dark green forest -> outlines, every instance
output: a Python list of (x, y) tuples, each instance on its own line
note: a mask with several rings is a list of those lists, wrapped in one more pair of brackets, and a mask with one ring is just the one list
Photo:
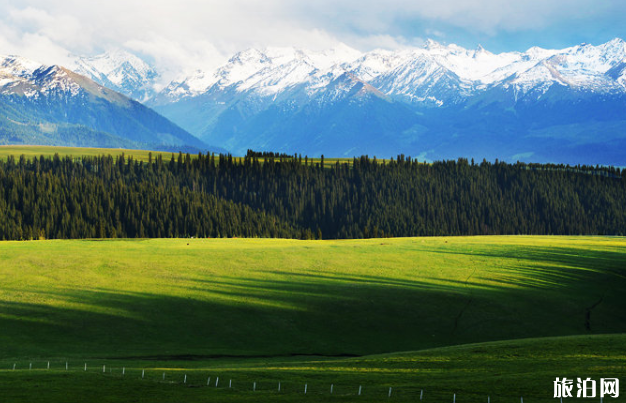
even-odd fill
[(10, 158), (0, 164), (0, 239), (12, 240), (53, 238), (158, 237), (275, 237), (312, 239), (491, 234), (622, 235), (626, 233), (626, 172), (615, 168), (491, 162), (474, 163), (463, 159), (426, 164), (402, 156), (386, 161), (366, 157), (356, 158), (351, 163), (325, 164), (323, 159), (314, 163), (307, 158), (293, 157), (265, 158), (262, 162), (254, 152), (240, 160), (228, 155), (200, 154), (193, 157), (181, 153), (165, 162), (161, 157), (142, 162), (122, 157), (48, 158)]

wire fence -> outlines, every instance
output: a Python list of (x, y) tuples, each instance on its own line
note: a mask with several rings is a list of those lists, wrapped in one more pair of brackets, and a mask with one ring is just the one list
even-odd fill
[(341, 396), (366, 396), (378, 399), (396, 399), (416, 401), (445, 402), (455, 403), (470, 402), (496, 403), (498, 401), (505, 401), (509, 403), (524, 403), (524, 397), (512, 400), (510, 396), (494, 400), (492, 396), (479, 396), (473, 393), (466, 393), (462, 398), (455, 393), (440, 391), (434, 392), (415, 385), (372, 384), (367, 382), (359, 383), (342, 381), (328, 382), (313, 378), (309, 380), (297, 381), (287, 379), (267, 379), (261, 376), (256, 380), (250, 380), (250, 376), (235, 377), (231, 374), (220, 374), (218, 371), (204, 368), (193, 368), (189, 369), (175, 368), (164, 369), (128, 367), (106, 363), (67, 361), (33, 361), (31, 362), (17, 362), (0, 366), (0, 372), (5, 371), (59, 371), (64, 372), (97, 374), (108, 377), (133, 379), (162, 384), (196, 387), (226, 389), (236, 392), (266, 393)]

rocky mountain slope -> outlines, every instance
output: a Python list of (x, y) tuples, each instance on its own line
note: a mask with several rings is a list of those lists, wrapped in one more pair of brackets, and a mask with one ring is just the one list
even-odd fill
[(525, 52), (494, 54), (480, 47), (474, 50), (428, 41), (424, 47), (393, 52), (381, 50), (361, 53), (344, 46), (323, 53), (287, 48), (250, 49), (236, 54), (224, 65), (214, 71), (201, 71), (172, 83), (146, 103), (203, 140), (242, 154), (248, 148), (342, 156), (365, 154), (387, 156), (402, 153), (429, 159), (466, 157), (551, 162), (626, 164), (626, 158), (620, 151), (626, 144), (626, 45), (620, 38), (598, 46), (584, 44), (560, 50), (532, 48)]
[(27, 144), (141, 148), (205, 150), (207, 145), (154, 111), (123, 95), (100, 85), (86, 77), (60, 66), (47, 66), (21, 57), (8, 56), (0, 58), (0, 144)]

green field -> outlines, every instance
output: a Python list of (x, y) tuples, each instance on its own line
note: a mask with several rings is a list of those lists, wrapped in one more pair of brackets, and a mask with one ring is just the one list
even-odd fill
[(109, 155), (116, 157), (123, 154), (127, 157), (132, 157), (134, 160), (147, 162), (149, 159), (149, 154), (152, 153), (154, 159), (159, 153), (166, 162), (171, 159), (172, 153), (166, 152), (142, 150), (124, 149), (92, 148), (49, 146), (11, 145), (6, 146), (4, 145), (0, 147), (0, 160), (6, 160), (8, 156), (18, 157), (23, 155), (28, 159), (42, 156), (47, 157), (51, 157), (57, 154), (61, 157), (68, 156), (74, 158), (78, 158), (86, 156), (94, 157), (95, 156)]
[[(80, 396), (100, 396), (104, 387), (108, 395), (98, 401), (354, 401), (381, 401), (393, 387), (392, 399), (414, 402), (423, 388), (429, 401), (451, 401), (455, 392), (461, 401), (510, 401), (522, 394), (529, 401), (550, 401), (554, 377), (625, 377), (626, 333), (626, 239), (615, 237), (530, 237), (516, 236), (382, 239), (337, 241), (308, 241), (253, 239), (83, 240), (0, 243), (0, 387), (4, 401), (79, 401)], [(209, 376), (233, 379), (234, 389), (201, 387)], [(355, 388), (362, 384), (367, 393), (357, 398)], [(307, 382), (311, 389), (305, 398), (300, 391)], [(274, 389), (280, 380), (284, 390), (280, 396)], [(146, 379), (140, 380), (140, 369), (146, 368)], [(188, 373), (188, 385), (182, 385), (183, 374)], [(335, 384), (335, 394), (329, 396), (330, 383)], [(113, 371), (102, 375), (102, 364)], [(257, 382), (257, 391), (252, 393), (252, 382)], [(86, 361), (90, 371), (81, 371)], [(43, 368), (51, 360), (52, 370)], [(65, 361), (72, 363), (65, 373)], [(166, 371), (166, 383), (159, 382)]]
[[(18, 158), (23, 155), (28, 159), (42, 156), (47, 157), (51, 157), (57, 154), (61, 157), (68, 156), (74, 158), (79, 158), (87, 156), (92, 157), (96, 156), (109, 155), (113, 156), (114, 158), (123, 154), (127, 157), (131, 157), (135, 160), (145, 162), (149, 161), (149, 155), (151, 152), (154, 159), (161, 154), (164, 161), (169, 161), (173, 154), (170, 152), (114, 148), (96, 148), (74, 147), (50, 146), (14, 145), (0, 145), (0, 160), (6, 160), (9, 155)], [(353, 158), (325, 158), (325, 165), (328, 167), (337, 163), (352, 165)], [(309, 158), (309, 162), (316, 163), (321, 162), (320, 158)], [(235, 160), (239, 160), (243, 157), (235, 157)], [(179, 153), (174, 153), (176, 159)], [(259, 161), (263, 162), (264, 158), (260, 158)], [(194, 159), (194, 153), (190, 156)], [(380, 159), (381, 162), (385, 160)]]
[[(626, 337), (622, 335), (548, 338), (476, 344), (397, 354), (338, 359), (311, 357), (240, 359), (226, 358), (185, 361), (109, 360), (90, 358), (69, 361), (67, 372), (63, 358), (53, 358), (48, 371), (46, 361), (20, 361), (0, 360), (0, 384), (3, 402), (179, 402), (325, 402), (329, 401), (352, 402), (417, 402), (422, 392), (423, 402), (451, 402), (455, 394), (458, 402), (517, 402), (523, 397), (526, 402), (553, 402), (553, 382), (556, 377), (574, 379), (583, 376), (598, 380), (604, 377), (619, 377), (622, 381), (626, 375)], [(622, 396), (607, 401), (625, 401)], [(387, 397), (391, 386), (393, 396)], [(359, 385), (363, 394), (358, 395)]]

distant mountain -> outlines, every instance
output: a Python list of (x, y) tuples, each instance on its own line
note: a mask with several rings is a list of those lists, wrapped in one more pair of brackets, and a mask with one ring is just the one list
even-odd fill
[(121, 94), (106, 88), (85, 77), (60, 66), (45, 66), (27, 59), (13, 56), (0, 57), (0, 144), (27, 144), (107, 147), (148, 148), (171, 150), (206, 150), (208, 146), (154, 111)]
[(532, 48), (525, 52), (494, 54), (480, 47), (474, 50), (428, 41), (424, 47), (393, 52), (381, 50), (361, 53), (344, 46), (325, 52), (317, 52), (288, 48), (249, 49), (237, 54), (215, 71), (201, 71), (172, 83), (146, 103), (207, 143), (220, 145), (240, 155), (248, 148), (314, 155), (350, 156), (364, 154), (388, 156), (401, 153), (427, 159), (467, 157), (527, 161), (626, 165), (626, 93), (626, 44), (620, 38), (598, 46), (586, 44), (560, 50)]
[(135, 55), (123, 50), (116, 50), (92, 57), (75, 57), (72, 64), (68, 66), (72, 71), (85, 76), (91, 79), (101, 85), (114, 90), (138, 101), (143, 102), (156, 95), (155, 87), (159, 74), (153, 67)]

